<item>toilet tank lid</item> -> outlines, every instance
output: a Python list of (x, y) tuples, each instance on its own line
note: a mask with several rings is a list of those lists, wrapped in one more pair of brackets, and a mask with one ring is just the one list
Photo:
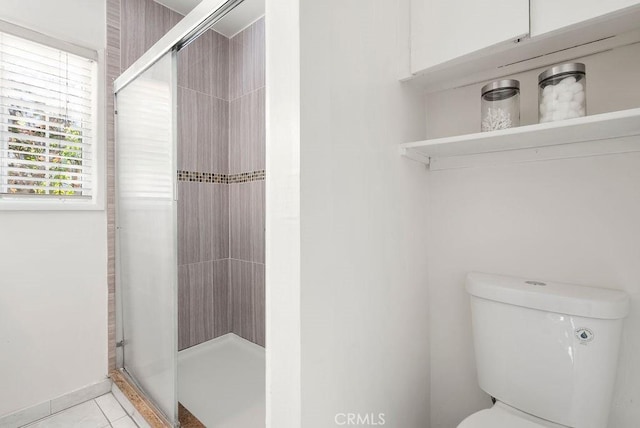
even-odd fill
[(472, 272), (467, 275), (466, 286), (467, 292), (474, 296), (494, 301), (551, 312), (591, 318), (608, 319), (617, 319), (624, 318), (629, 313), (629, 295), (623, 291), (610, 289), (525, 279), (514, 277)]

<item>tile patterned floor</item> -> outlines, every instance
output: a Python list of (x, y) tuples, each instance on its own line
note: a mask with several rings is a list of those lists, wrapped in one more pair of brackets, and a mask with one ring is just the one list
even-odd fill
[[(180, 401), (206, 426), (220, 428), (257, 428), (265, 426), (265, 349), (231, 333), (180, 352), (178, 359), (178, 385)], [(114, 386), (111, 392), (69, 408), (27, 425), (21, 428), (150, 428), (121, 391)], [(185, 424), (185, 427), (202, 425)]]
[(108, 393), (97, 398), (72, 407), (35, 422), (24, 428), (129, 428), (138, 428), (138, 425), (130, 418), (122, 407), (115, 398), (112, 393)]

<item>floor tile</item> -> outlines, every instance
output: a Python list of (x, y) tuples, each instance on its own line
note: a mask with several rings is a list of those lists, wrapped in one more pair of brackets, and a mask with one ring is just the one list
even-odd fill
[(114, 382), (112, 390), (112, 393), (118, 402), (124, 409), (131, 419), (135, 422), (138, 427), (143, 428), (150, 428), (150, 426), (133, 405), (126, 396), (118, 387)]
[(129, 416), (122, 418), (114, 422), (110, 425), (114, 428), (139, 428), (136, 424)]
[(94, 400), (75, 406), (51, 416), (28, 426), (30, 428), (103, 428), (109, 426), (109, 422), (100, 409)]
[(94, 399), (104, 414), (108, 419), (112, 423), (126, 416), (127, 416), (126, 412), (111, 393), (110, 393)]
[(111, 388), (111, 381), (108, 379), (105, 380), (96, 384), (81, 389), (51, 400), (51, 413), (56, 413), (76, 405), (82, 403), (109, 392)]
[(118, 402), (124, 409), (127, 414), (131, 415), (135, 409), (133, 405), (114, 382), (112, 389), (112, 393)]
[(137, 426), (141, 428), (151, 428), (150, 424), (146, 421), (142, 415), (136, 410), (131, 416), (131, 417)]
[(32, 422), (41, 419), (50, 415), (50, 402), (47, 401), (39, 404), (9, 415), (0, 418), (0, 428), (16, 428)]

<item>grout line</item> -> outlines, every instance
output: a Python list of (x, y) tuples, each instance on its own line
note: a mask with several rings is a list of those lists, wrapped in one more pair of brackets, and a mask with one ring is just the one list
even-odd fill
[(222, 258), (203, 261), (193, 262), (178, 264), (179, 267), (183, 267), (200, 264), (206, 263), (217, 262), (221, 262), (225, 260), (229, 260), (229, 257), (226, 257)]
[(230, 103), (230, 100), (218, 97), (205, 92), (199, 91), (195, 89), (190, 88), (183, 85), (178, 84), (177, 87), (184, 90), (187, 90), (203, 95), (228, 103)]
[(234, 102), (240, 99), (249, 95), (251, 95), (258, 91), (265, 89), (266, 89), (266, 85), (263, 85), (261, 86), (235, 98), (231, 99), (231, 96), (230, 99), (228, 101), (230, 102), (228, 103)]
[[(111, 427), (111, 422), (112, 422), (103, 410), (98, 402), (95, 397), (92, 401), (94, 401), (97, 406), (107, 421), (110, 427)], [(110, 394), (111, 394), (111, 392), (107, 393)], [(105, 393), (104, 395), (106, 395)]]
[(232, 260), (240, 262), (255, 264), (260, 265), (265, 265), (265, 263), (261, 262), (257, 262), (240, 259), (234, 258), (229, 257), (228, 260)]
[[(227, 57), (228, 61), (228, 94), (229, 102), (227, 132), (227, 171), (231, 172), (231, 152), (232, 118), (231, 108), (232, 84), (232, 38), (228, 36), (228, 53)], [(233, 314), (234, 310), (232, 286), (232, 274), (231, 263), (227, 262), (226, 282), (227, 294), (226, 316), (227, 318), (227, 329), (230, 333), (234, 331), (233, 324)], [(231, 197), (232, 199), (230, 187), (227, 192), (227, 217), (228, 221), (227, 228), (228, 235), (227, 246), (227, 253), (230, 257), (231, 252), (232, 234), (232, 216)]]
[[(126, 409), (125, 411), (125, 415), (111, 422), (113, 422), (114, 423), (121, 420), (125, 418), (129, 418), (129, 416), (126, 412)], [(120, 404), (119, 401), (118, 404)]]

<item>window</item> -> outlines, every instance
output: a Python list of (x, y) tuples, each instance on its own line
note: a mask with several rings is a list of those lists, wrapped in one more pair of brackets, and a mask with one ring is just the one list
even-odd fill
[(89, 200), (95, 195), (94, 183), (95, 159), (95, 59), (81, 56), (5, 32), (0, 32), (0, 205), (9, 200), (51, 200), (59, 202)]

